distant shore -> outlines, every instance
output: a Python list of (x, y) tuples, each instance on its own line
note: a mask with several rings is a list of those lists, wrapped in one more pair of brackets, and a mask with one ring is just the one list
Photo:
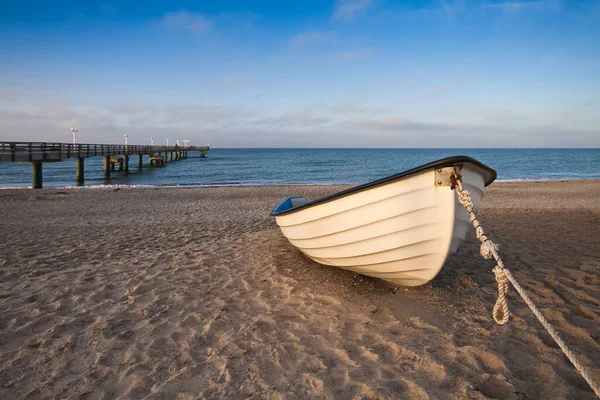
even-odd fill
[[(512, 289), (508, 297), (512, 320), (505, 326), (496, 325), (490, 315), (497, 293), (491, 261), (482, 260), (473, 232), (430, 285), (396, 290), (389, 284), (309, 261), (284, 239), (269, 213), (283, 197), (296, 194), (316, 199), (350, 185), (275, 185), (223, 187), (110, 187), (105, 190), (54, 189), (32, 190), (8, 189), (0, 191), (0, 398), (175, 398), (242, 398), (269, 399), (396, 398), (483, 399), (562, 398), (595, 399), (594, 395)], [(496, 182), (489, 187), (481, 207), (481, 219), (493, 239), (500, 244), (505, 263), (599, 382), (600, 376), (600, 180)]]

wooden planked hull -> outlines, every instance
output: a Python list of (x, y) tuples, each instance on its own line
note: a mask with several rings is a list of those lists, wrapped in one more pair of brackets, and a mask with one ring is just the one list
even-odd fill
[[(428, 168), (341, 196), (321, 201), (303, 204), (299, 207), (291, 207), (283, 214), (276, 208), (273, 213), (282, 232), (291, 243), (307, 256), (319, 263), (337, 267), (407, 286), (418, 286), (426, 283), (435, 277), (441, 269), (448, 255), (456, 251), (466, 235), (470, 225), (468, 215), (458, 201), (456, 193), (449, 185), (436, 185), (438, 168)], [(461, 172), (463, 184), (471, 194), (477, 209), (492, 172), (478, 164), (463, 162)], [(443, 166), (447, 172), (453, 166)]]

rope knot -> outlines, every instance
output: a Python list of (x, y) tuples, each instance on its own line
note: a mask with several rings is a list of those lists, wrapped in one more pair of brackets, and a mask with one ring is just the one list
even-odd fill
[(493, 241), (488, 238), (481, 244), (480, 251), (481, 256), (485, 259), (490, 259), (494, 256), (494, 252), (497, 252), (499, 249), (499, 245), (495, 244)]
[(492, 270), (497, 280), (500, 279), (506, 281), (508, 281), (508, 279), (506, 275), (506, 270), (498, 265), (496, 265)]
[(509, 281), (505, 269), (497, 265), (492, 270), (495, 276), (498, 286), (498, 297), (494, 306), (493, 311), (493, 317), (495, 321), (499, 324), (504, 324), (508, 322), (509, 316), (509, 312), (507, 303), (506, 298), (506, 294), (509, 288)]
[(469, 209), (473, 209), (474, 205), (469, 192), (461, 187), (459, 191), (457, 191), (459, 201), (465, 208)]

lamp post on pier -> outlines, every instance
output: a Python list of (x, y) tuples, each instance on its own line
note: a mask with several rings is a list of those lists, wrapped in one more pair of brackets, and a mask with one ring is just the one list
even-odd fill
[(169, 146), (169, 139), (166, 139), (166, 145)]
[(129, 158), (128, 139), (128, 135), (124, 133), (125, 145), (126, 148), (123, 157), (123, 162), (121, 165), (121, 171), (126, 171), (126, 173), (129, 169)]
[[(78, 186), (79, 186), (83, 185), (84, 181), (84, 158), (82, 158), (80, 153), (78, 158), (77, 156), (76, 163), (76, 182)], [(73, 151), (75, 151), (76, 137), (78, 130), (77, 128), (71, 128), (71, 132), (73, 136)], [(41, 175), (41, 164), (40, 166), (40, 177)], [(40, 188), (41, 186), (41, 180), (40, 182)]]
[(149, 138), (151, 139), (151, 145), (154, 145), (154, 137)]

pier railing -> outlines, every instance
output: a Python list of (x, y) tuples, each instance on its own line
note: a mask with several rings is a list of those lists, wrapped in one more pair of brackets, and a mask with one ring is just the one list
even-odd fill
[(84, 158), (96, 156), (104, 156), (146, 154), (161, 152), (194, 151), (207, 152), (209, 146), (167, 146), (133, 145), (95, 144), (75, 143), (23, 142), (0, 142), (0, 162), (5, 162), (60, 161), (71, 158)]

